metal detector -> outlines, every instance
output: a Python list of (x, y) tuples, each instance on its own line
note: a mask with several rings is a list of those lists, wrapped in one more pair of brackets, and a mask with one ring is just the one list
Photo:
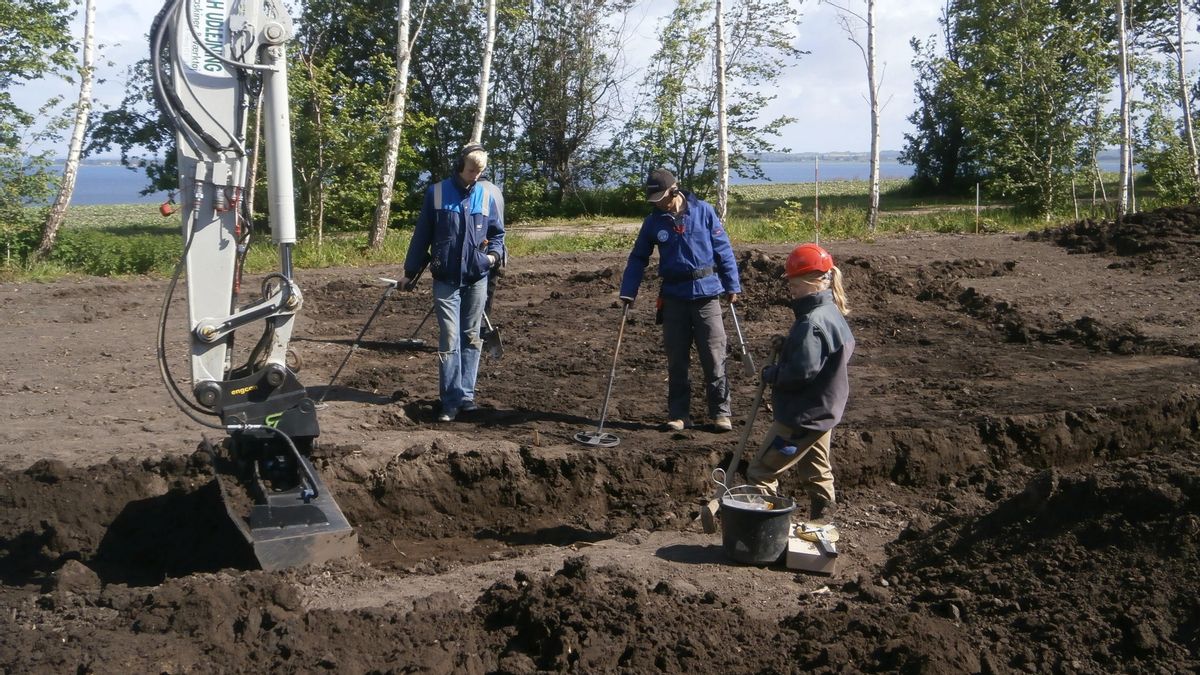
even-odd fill
[(625, 303), (623, 309), (607, 387), (602, 406), (598, 427), (594, 432), (590, 431), (579, 432), (574, 435), (574, 439), (578, 442), (585, 445), (608, 448), (617, 446), (621, 440), (616, 435), (603, 430), (608, 406), (611, 394), (619, 352), (630, 304)]
[(376, 305), (372, 313), (364, 324), (343, 360), (331, 378), (320, 398), (316, 401), (316, 405), (322, 405), (330, 390), (349, 360), (360, 344), (364, 335), (379, 313), (387, 300), (399, 285), (399, 281), (380, 277), (381, 281), (387, 282), (388, 286)]

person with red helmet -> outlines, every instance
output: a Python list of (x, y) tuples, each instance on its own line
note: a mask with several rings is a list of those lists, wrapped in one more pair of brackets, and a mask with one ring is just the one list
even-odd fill
[(841, 420), (849, 393), (848, 364), (855, 347), (855, 340), (844, 317), (849, 311), (841, 273), (828, 252), (816, 244), (809, 243), (796, 246), (785, 262), (785, 275), (796, 319), (788, 334), (775, 337), (772, 344), (777, 353), (776, 363), (763, 369), (762, 380), (772, 386), (773, 422), (746, 473), (749, 482), (771, 493), (777, 493), (779, 477), (786, 471), (795, 470), (810, 501), (809, 525), (815, 528), (830, 525), (836, 503), (830, 453), (832, 430)]

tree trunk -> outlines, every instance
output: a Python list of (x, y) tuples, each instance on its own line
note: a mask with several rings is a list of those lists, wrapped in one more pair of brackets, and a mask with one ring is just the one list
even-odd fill
[(729, 165), (726, 84), (725, 43), (724, 39), (723, 0), (716, 0), (715, 19), (716, 41), (716, 60), (718, 123), (718, 181), (717, 212), (720, 219), (724, 221), (727, 213), (729, 184)]
[(875, 69), (875, 47), (874, 0), (867, 0), (866, 28), (867, 32), (867, 63), (871, 124), (871, 149), (870, 172), (871, 178), (870, 201), (868, 215), (869, 232), (875, 232), (878, 220), (880, 196), (879, 160), (880, 156), (880, 127), (879, 92)]
[(397, 38), (397, 74), (393, 92), (393, 97), (388, 139), (380, 180), (378, 197), (370, 233), (369, 248), (376, 249), (382, 248), (387, 230), (403, 123), (406, 109), (408, 76), (411, 59), (410, 24), (410, 0), (399, 0)]
[(496, 0), (487, 0), (487, 29), (485, 47), (482, 59), (479, 84), (478, 105), (470, 140), (470, 143), (476, 144), (481, 143), (483, 129), (487, 108), (490, 74), (496, 31)]
[(1131, 168), (1130, 90), (1128, 71), (1128, 48), (1126, 30), (1125, 0), (1117, 0), (1119, 69), (1120, 107), (1120, 185), (1118, 195), (1118, 215), (1124, 215), (1129, 211)]
[(45, 259), (52, 251), (60, 228), (65, 218), (67, 208), (71, 200), (76, 181), (83, 141), (91, 108), (91, 95), (94, 76), (94, 44), (93, 31), (95, 20), (95, 0), (85, 0), (85, 17), (80, 74), (81, 80), (74, 125), (59, 192), (45, 222), (40, 243), (35, 255), (35, 259)]
[(1188, 84), (1186, 76), (1184, 42), (1184, 25), (1185, 9), (1183, 0), (1178, 0), (1177, 9), (1177, 29), (1178, 33), (1177, 54), (1177, 62), (1183, 120), (1183, 127), (1184, 141), (1189, 153), (1189, 166), (1193, 183), (1193, 199), (1200, 203), (1200, 162), (1193, 127)]

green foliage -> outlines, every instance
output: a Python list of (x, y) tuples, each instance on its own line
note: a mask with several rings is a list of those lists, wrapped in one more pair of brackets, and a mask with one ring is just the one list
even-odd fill
[(120, 148), (120, 164), (145, 171), (148, 183), (139, 194), (176, 190), (178, 186), (177, 157), (175, 147), (175, 132), (168, 119), (158, 111), (154, 102), (149, 59), (142, 59), (127, 69), (125, 95), (118, 107), (93, 112), (85, 156)]
[[(0, 267), (2, 278), (50, 278), (67, 273), (104, 274), (168, 274), (180, 255), (181, 243), (178, 218), (162, 219), (154, 207), (145, 205), (71, 207), (55, 256), (48, 263), (35, 266), (14, 262)], [(865, 181), (839, 181), (820, 184), (820, 239), (867, 239), (914, 231), (954, 233), (1017, 231), (1045, 227), (1054, 223), (1009, 207), (987, 206), (977, 220), (971, 199), (930, 199), (914, 195), (905, 181), (889, 180), (882, 185), (880, 221), (876, 233), (867, 232), (865, 216), (870, 185)], [(819, 237), (814, 208), (817, 186), (810, 184), (767, 184), (734, 186), (726, 228), (736, 243), (793, 243)], [(649, 208), (617, 189), (593, 198), (629, 206), (620, 218), (545, 219), (541, 224), (568, 231), (578, 222), (580, 233), (536, 236), (536, 223), (508, 234), (505, 240), (513, 257), (558, 252), (624, 251), (632, 246), (634, 235), (627, 226), (639, 223)], [(328, 235), (320, 247), (313, 236), (302, 237), (292, 253), (298, 268), (400, 264), (407, 250), (410, 232), (390, 230), (381, 250), (368, 249), (366, 231)], [(261, 273), (278, 269), (278, 253), (265, 232), (252, 240), (246, 263), (246, 272)], [(1147, 179), (1139, 185), (1139, 202), (1145, 209), (1168, 204), (1150, 192)], [(38, 214), (30, 215), (29, 241), (36, 243)], [(1057, 212), (1055, 220), (1069, 223), (1074, 212)], [(623, 226), (621, 232), (599, 232), (595, 230)]]
[[(711, 0), (681, 0), (659, 30), (659, 48), (642, 83), (636, 115), (617, 138), (611, 155), (622, 169), (621, 181), (638, 185), (653, 166), (667, 166), (674, 171), (682, 186), (702, 196), (710, 195), (716, 187), (717, 153), (717, 120), (716, 75), (712, 61), (715, 38), (712, 31), (714, 7)], [(789, 3), (776, 0), (735, 0), (727, 4), (729, 13), (726, 62), (727, 118), (731, 170), (745, 177), (762, 175), (753, 154), (775, 149), (771, 140), (792, 118), (784, 117), (760, 123), (759, 114), (774, 97), (772, 93), (783, 71), (801, 54), (792, 45), (791, 27), (800, 19)]]
[(49, 169), (50, 151), (38, 152), (32, 149), (57, 138), (66, 120), (54, 111), (59, 99), (50, 99), (32, 111), (19, 107), (13, 99), (13, 90), (49, 76), (66, 73), (70, 69), (72, 55), (69, 22), (72, 14), (68, 0), (0, 0), (0, 235), (6, 248), (4, 255), (24, 255), (29, 215), (24, 208), (29, 204), (44, 203), (53, 192), (56, 178)]
[[(388, 122), (389, 87), (387, 81), (359, 82), (339, 68), (340, 48), (335, 46), (322, 53), (302, 52), (299, 45), (293, 54), (300, 63), (289, 70), (289, 85), (293, 107), (292, 112), (294, 145), (293, 158), (298, 180), (300, 217), (307, 221), (307, 230), (315, 232), (316, 228), (339, 230), (362, 229), (368, 223), (378, 192), (379, 176)], [(373, 72), (389, 72), (391, 58), (386, 53), (369, 57), (367, 69)]]
[(923, 194), (941, 194), (964, 193), (978, 181), (978, 171), (972, 156), (972, 148), (966, 141), (962, 115), (948, 80), (945, 76), (945, 64), (954, 62), (956, 50), (948, 47), (945, 61), (937, 55), (932, 40), (923, 43), (914, 38), (909, 42), (915, 53), (913, 65), (916, 76), (914, 85), (918, 106), (907, 118), (916, 131), (904, 134), (906, 144), (901, 157), (901, 162), (913, 166), (913, 187)]
[(1168, 203), (1180, 203), (1195, 202), (1200, 196), (1200, 188), (1192, 174), (1192, 161), (1184, 137), (1178, 102), (1181, 93), (1175, 64), (1150, 63), (1140, 68), (1139, 77), (1146, 98), (1135, 105), (1135, 111), (1145, 118), (1135, 142), (1135, 157), (1145, 169), (1148, 183), (1157, 198)]

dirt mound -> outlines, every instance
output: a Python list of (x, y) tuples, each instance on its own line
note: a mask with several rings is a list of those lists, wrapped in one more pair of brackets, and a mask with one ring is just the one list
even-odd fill
[(1200, 664), (1200, 637), (1196, 623), (1200, 599), (1200, 451), (1194, 441), (1165, 454), (1123, 461), (1085, 472), (1064, 473), (1052, 469), (1034, 476), (1022, 490), (983, 513), (946, 519), (931, 529), (912, 528), (901, 537), (883, 573), (904, 590), (921, 612), (954, 620), (979, 642), (991, 645), (980, 655), (986, 671), (1003, 672), (1009, 668), (1039, 672), (1100, 672), (1119, 662), (1126, 670), (1194, 671)]
[[(617, 297), (624, 253), (535, 256), (511, 262), (490, 317), (504, 329), (505, 356), (485, 359), (478, 384), (479, 411), (436, 423), (437, 369), (429, 283), (391, 295), (331, 390), (324, 386), (372, 312), (395, 269), (307, 270), (301, 278), (306, 300), (292, 347), (305, 363), (302, 379), (325, 403), (312, 461), (359, 535), (361, 559), (270, 574), (255, 571), (217, 496), (205, 455), (195, 453), (201, 435), (163, 397), (154, 362), (154, 321), (163, 283), (149, 278), (103, 282), (103, 301), (80, 310), (96, 280), (0, 286), (10, 337), (0, 359), (7, 386), (0, 394), (0, 672), (647, 672), (1064, 672), (1197, 670), (1197, 448), (1200, 419), (1200, 300), (1192, 284), (1194, 217), (1184, 212), (1122, 220), (1112, 233), (1079, 229), (1071, 250), (1046, 237), (916, 235), (867, 243), (833, 242), (828, 246), (845, 275), (858, 347), (851, 369), (851, 400), (834, 440), (842, 556), (832, 578), (728, 563), (717, 538), (702, 533), (695, 516), (714, 489), (709, 472), (732, 455), (749, 420), (756, 441), (772, 413), (747, 410), (757, 382), (730, 363), (736, 432), (717, 434), (707, 421), (700, 378), (693, 378), (692, 428), (665, 431), (665, 364), (653, 307), (659, 281), (648, 273), (639, 300), (625, 313)], [(744, 289), (740, 320), (756, 360), (793, 321), (781, 276), (788, 246), (738, 247)], [(581, 447), (574, 434), (596, 429), (622, 316), (627, 320), (604, 429), (621, 437), (616, 448)], [(186, 378), (186, 328), (172, 327), (178, 376)], [(782, 489), (796, 495), (801, 487), (785, 475)], [(424, 348), (400, 345), (415, 334)]]
[(1033, 241), (1050, 241), (1075, 253), (1113, 253), (1120, 256), (1137, 258), (1128, 262), (1128, 266), (1140, 266), (1195, 262), (1200, 254), (1200, 206), (1189, 206), (1161, 208), (1153, 211), (1135, 213), (1120, 217), (1114, 221), (1095, 221), (1086, 219), (1067, 226), (1029, 233), (1026, 238)]

